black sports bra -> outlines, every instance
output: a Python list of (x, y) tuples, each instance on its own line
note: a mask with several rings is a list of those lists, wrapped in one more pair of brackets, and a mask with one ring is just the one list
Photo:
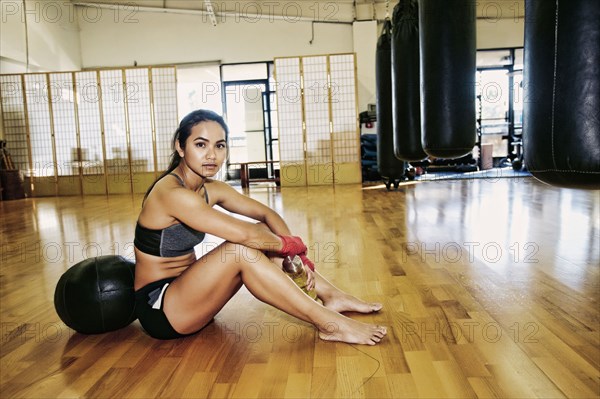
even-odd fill
[[(136, 248), (145, 253), (156, 256), (167, 257), (176, 257), (194, 252), (194, 247), (203, 241), (206, 233), (197, 231), (182, 223), (178, 223), (159, 230), (149, 229), (141, 225), (138, 220), (136, 226), (134, 244)], [(173, 173), (169, 174), (175, 176), (183, 186), (184, 184), (181, 178)], [(205, 187), (205, 199), (208, 204), (208, 194)]]

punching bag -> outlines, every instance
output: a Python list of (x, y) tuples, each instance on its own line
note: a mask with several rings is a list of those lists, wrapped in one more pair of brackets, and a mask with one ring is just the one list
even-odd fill
[(404, 162), (397, 159), (394, 155), (393, 137), (392, 102), (391, 63), (391, 22), (386, 19), (382, 33), (378, 41), (376, 53), (376, 102), (377, 124), (377, 155), (378, 171), (381, 176), (390, 180), (400, 179), (404, 175), (405, 167)]
[(600, 189), (600, 0), (577, 0), (537, 1), (526, 0), (524, 78), (523, 82), (525, 91), (523, 133), (524, 156), (527, 169), (538, 179), (548, 184), (570, 188)]
[(421, 110), (422, 142), (425, 152), (432, 156), (442, 158), (457, 158), (465, 155), (472, 151), (476, 141), (475, 83), (476, 69), (476, 33), (475, 2), (463, 0), (419, 0), (419, 21), (421, 76)]
[(392, 90), (393, 118), (393, 134), (394, 153), (397, 158), (406, 161), (417, 161), (425, 159), (427, 155), (423, 149), (421, 141), (420, 94), (419, 28), (417, 0), (401, 0), (394, 9), (392, 20), (393, 24), (391, 45), (392, 65)]

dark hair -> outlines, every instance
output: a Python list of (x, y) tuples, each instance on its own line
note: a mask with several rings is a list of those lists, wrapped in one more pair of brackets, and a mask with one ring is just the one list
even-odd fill
[(158, 177), (148, 189), (144, 197), (144, 201), (148, 195), (158, 181), (176, 169), (182, 159), (176, 149), (176, 143), (179, 143), (180, 148), (185, 149), (186, 142), (190, 135), (193, 127), (202, 122), (207, 122), (211, 121), (216, 122), (222, 127), (225, 133), (225, 140), (227, 140), (229, 132), (228, 127), (223, 118), (213, 111), (201, 109), (191, 112), (182, 119), (175, 133), (171, 143), (173, 151), (167, 170)]

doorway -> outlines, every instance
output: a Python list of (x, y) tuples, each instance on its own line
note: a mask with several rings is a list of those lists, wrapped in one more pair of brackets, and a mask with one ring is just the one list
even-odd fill
[(274, 178), (277, 170), (273, 162), (278, 160), (276, 143), (277, 139), (273, 128), (274, 110), (272, 106), (274, 102), (273, 97), (274, 93), (269, 89), (269, 81), (265, 79), (258, 79), (254, 80), (223, 82), (224, 103), (223, 107), (226, 115), (230, 131), (229, 136), (229, 156), (226, 176), (228, 180), (236, 180), (240, 178), (240, 163), (254, 163), (249, 169), (249, 178), (254, 179), (269, 179)]
[(478, 93), (481, 103), (480, 111), (481, 127), (481, 145), (489, 144), (493, 144), (493, 157), (500, 158), (506, 156), (507, 142), (509, 130), (509, 111), (510, 106), (509, 95), (509, 78), (507, 69), (504, 68), (500, 69), (490, 69), (478, 71), (477, 75)]
[(487, 50), (479, 50), (477, 56), (477, 73), (476, 80), (477, 88), (479, 132), (478, 145), (487, 144), (492, 144), (493, 150), (494, 166), (507, 166), (503, 164), (522, 165), (522, 112), (523, 108), (522, 71), (523, 48), (519, 49)]

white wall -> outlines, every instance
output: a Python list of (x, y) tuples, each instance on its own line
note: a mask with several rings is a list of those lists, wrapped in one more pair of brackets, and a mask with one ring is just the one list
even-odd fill
[(367, 104), (376, 102), (375, 93), (375, 69), (376, 49), (378, 33), (377, 21), (366, 21), (364, 22), (354, 22), (353, 27), (354, 51), (356, 53), (357, 63), (358, 99), (358, 113), (367, 110)]
[(94, 9), (103, 13), (100, 18), (83, 17), (82, 12), (87, 12), (85, 8), (78, 7), (80, 15), (82, 67), (130, 66), (136, 61), (140, 65), (210, 61), (219, 61), (225, 63), (261, 61), (273, 60), (274, 57), (347, 52), (353, 52), (352, 25), (346, 24), (314, 23), (314, 38), (311, 45), (312, 30), (310, 22), (265, 19), (254, 22), (247, 19), (237, 19), (233, 16), (224, 18), (214, 27), (207, 18), (200, 15), (192, 15), (138, 11), (125, 22), (115, 23), (113, 11), (108, 9)]
[(524, 43), (524, 18), (514, 19), (479, 19), (476, 26), (477, 32), (477, 49), (483, 49), (514, 47), (523, 47)]
[[(79, 70), (81, 66), (81, 58), (77, 18), (74, 7), (67, 1), (59, 1), (25, 0), (25, 11), (21, 0), (0, 0), (0, 73), (18, 73), (44, 71), (62, 71)], [(27, 66), (27, 52), (25, 28), (25, 20), (27, 24), (29, 51), (29, 66)]]

